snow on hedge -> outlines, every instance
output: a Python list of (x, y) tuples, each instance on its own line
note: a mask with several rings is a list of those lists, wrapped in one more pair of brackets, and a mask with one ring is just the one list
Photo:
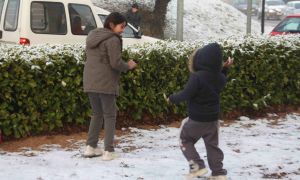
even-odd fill
[[(251, 44), (253, 47), (253, 49), (263, 44), (270, 43), (287, 47), (299, 48), (300, 35), (293, 35), (277, 36), (271, 37), (266, 35), (258, 36), (231, 36), (227, 38), (199, 40), (195, 41), (186, 41), (182, 42), (173, 40), (160, 41), (156, 43), (146, 43), (142, 45), (137, 45), (129, 46), (128, 49), (129, 52), (138, 52), (146, 56), (153, 51), (159, 51), (162, 53), (166, 51), (171, 52), (175, 57), (179, 57), (184, 54), (188, 51), (201, 47), (206, 44), (213, 42), (217, 42), (224, 46), (231, 46), (238, 50), (243, 51), (241, 47), (244, 44)], [(18, 58), (28, 61), (35, 59), (43, 59), (50, 64), (52, 60), (50, 56), (59, 54), (74, 57), (79, 63), (83, 62), (82, 56), (84, 55), (85, 44), (69, 44), (63, 45), (55, 44), (51, 45), (47, 44), (41, 45), (30, 46), (12, 45), (0, 44), (0, 65), (3, 60), (7, 61)]]
[(299, 48), (300, 35), (293, 35), (277, 36), (259, 35), (256, 36), (230, 36), (226, 38), (218, 38), (220, 39), (215, 38), (203, 40), (191, 41), (187, 41), (179, 42), (181, 41), (172, 40), (160, 41), (154, 44), (146, 43), (142, 45), (137, 45), (129, 46), (127, 50), (134, 52), (138, 52), (140, 51), (146, 54), (151, 51), (155, 50), (163, 52), (164, 51), (168, 51), (173, 52), (175, 57), (181, 56), (182, 53), (186, 52), (186, 50), (195, 49), (203, 46), (209, 43), (216, 42), (224, 46), (231, 46), (238, 50), (243, 51), (241, 47), (244, 44), (251, 44), (255, 50), (257, 46), (261, 46), (263, 44), (267, 44), (271, 43), (277, 46), (292, 47), (293, 50)]
[(63, 55), (60, 57), (64, 58), (64, 56), (74, 57), (78, 62), (78, 63), (82, 62), (82, 56), (84, 52), (83, 50), (85, 46), (86, 45), (80, 44), (67, 44), (63, 45), (59, 44), (45, 44), (32, 46), (12, 45), (4, 44), (0, 44), (0, 64), (2, 60), (8, 60), (21, 59), (25, 60), (29, 62), (35, 59), (43, 59), (49, 64), (51, 64), (52, 59), (51, 58), (52, 55)]

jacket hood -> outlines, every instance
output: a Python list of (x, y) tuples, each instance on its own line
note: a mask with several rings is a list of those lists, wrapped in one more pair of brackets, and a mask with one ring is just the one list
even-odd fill
[(196, 52), (193, 58), (193, 70), (196, 71), (201, 71), (201, 70), (213, 72), (221, 72), (222, 68), (222, 51), (220, 45), (217, 43), (211, 43), (196, 51)]
[(92, 30), (88, 35), (86, 41), (86, 47), (89, 48), (95, 48), (102, 42), (114, 36), (118, 36), (116, 37), (120, 38), (120, 42), (121, 40), (121, 36), (106, 28), (99, 28)]

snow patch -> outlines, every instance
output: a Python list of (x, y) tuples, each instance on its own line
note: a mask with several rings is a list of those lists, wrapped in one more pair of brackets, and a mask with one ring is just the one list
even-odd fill
[[(78, 148), (65, 150), (57, 146), (45, 145), (46, 149), (53, 149), (50, 151), (37, 152), (26, 149), (26, 154), (23, 152), (14, 153), (0, 152), (0, 177), (7, 179), (21, 179), (25, 180), (40, 179), (63, 180), (73, 179), (77, 180), (94, 179), (103, 179), (107, 180), (124, 179), (128, 179), (132, 180), (143, 179), (181, 180), (188, 171), (188, 163), (184, 158), (180, 150), (178, 140), (178, 135), (179, 129), (164, 126), (160, 129), (154, 129), (146, 130), (134, 128), (130, 128), (132, 133), (116, 138), (119, 142), (115, 150), (122, 155), (120, 158), (113, 161), (105, 162), (101, 160), (101, 157), (91, 158), (83, 158), (81, 154), (84, 148), (84, 140), (80, 141)], [(280, 122), (275, 125), (269, 120), (263, 119), (254, 120), (249, 118), (221, 127), (220, 132), (220, 146), (225, 153), (224, 166), (228, 171), (228, 177), (233, 180), (256, 179), (262, 179), (268, 177), (274, 179), (300, 179), (300, 171), (299, 167), (300, 159), (300, 114), (290, 114), (276, 121)], [(207, 163), (206, 150), (201, 139), (196, 145), (197, 150)], [(101, 146), (103, 142), (102, 140), (99, 145)]]

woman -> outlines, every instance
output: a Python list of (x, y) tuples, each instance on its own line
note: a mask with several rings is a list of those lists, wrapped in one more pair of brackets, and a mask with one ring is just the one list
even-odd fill
[[(124, 30), (127, 24), (126, 18), (119, 13), (115, 12), (108, 15), (108, 16), (104, 24), (104, 28), (99, 28), (90, 32), (86, 40), (86, 52), (87, 58), (84, 69), (83, 78), (83, 82), (84, 90), (88, 95), (92, 110), (92, 115), (88, 134), (87, 145), (84, 154), (85, 157), (90, 157), (103, 155), (102, 160), (110, 160), (114, 159), (118, 156), (114, 151), (114, 147), (113, 143), (114, 139), (117, 109), (116, 104), (116, 96), (119, 95), (119, 81), (121, 72), (126, 72), (135, 68), (138, 65), (132, 60), (125, 62), (121, 59), (122, 47), (122, 41), (121, 34)], [(104, 141), (104, 151), (97, 147), (100, 130), (102, 127), (104, 121), (105, 136)]]

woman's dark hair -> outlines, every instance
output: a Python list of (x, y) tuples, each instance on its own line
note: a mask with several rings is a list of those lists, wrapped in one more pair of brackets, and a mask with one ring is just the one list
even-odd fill
[(137, 3), (133, 3), (135, 4), (132, 4), (132, 8), (140, 9), (139, 8), (139, 7)]
[(112, 12), (112, 13), (108, 15), (104, 23), (104, 28), (111, 29), (110, 24), (111, 23), (115, 25), (120, 24), (125, 22), (127, 26), (127, 22), (126, 18), (123, 15), (118, 12)]

